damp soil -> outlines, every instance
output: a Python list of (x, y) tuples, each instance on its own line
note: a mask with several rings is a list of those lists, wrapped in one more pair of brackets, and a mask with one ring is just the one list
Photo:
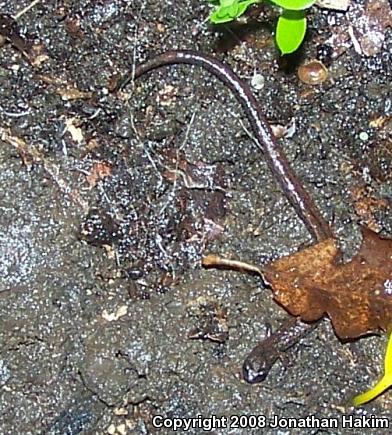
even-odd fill
[[(367, 58), (350, 45), (334, 60), (323, 43), (331, 36), (330, 21), (341, 19), (342, 14), (317, 9), (311, 13), (309, 36), (298, 56), (281, 62), (272, 41), (273, 17), (263, 14), (248, 24), (215, 29), (204, 23), (209, 9), (203, 1), (147, 2), (117, 0), (40, 2), (18, 19), (18, 32), (34, 53), (30, 59), (9, 40), (0, 50), (0, 95), (0, 434), (155, 433), (152, 417), (243, 416), (340, 418), (345, 415), (391, 417), (391, 392), (359, 409), (352, 408), (348, 399), (372, 385), (380, 376), (386, 335), (368, 337), (348, 343), (338, 341), (327, 319), (276, 363), (265, 382), (250, 386), (241, 379), (241, 366), (246, 354), (266, 336), (269, 325), (275, 331), (288, 317), (257, 277), (226, 271), (201, 269), (202, 254), (213, 253), (261, 265), (311, 244), (311, 238), (279, 190), (251, 137), (246, 119), (229, 91), (204, 71), (187, 66), (166, 68), (152, 73), (117, 94), (110, 92), (117, 80), (135, 64), (169, 48), (199, 49), (229, 63), (245, 81), (258, 74), (262, 87), (254, 90), (271, 125), (295, 125), (292, 136), (279, 139), (290, 161), (333, 228), (348, 259), (356, 251), (360, 240), (358, 223), (365, 223), (386, 236), (392, 236), (391, 95), (392, 38), (388, 29), (380, 52)], [(301, 84), (296, 74), (296, 65), (320, 57), (330, 71), (328, 81), (317, 87)], [(31, 2), (1, 1), (1, 13), (13, 14)], [(213, 430), (217, 434), (261, 433), (248, 427)], [(298, 433), (294, 430), (265, 427), (263, 433)], [(347, 433), (340, 426), (323, 433)], [(299, 433), (316, 433), (318, 429), (306, 428)], [(383, 433), (378, 429), (367, 429), (366, 433)], [(204, 433), (199, 428), (188, 433)]]

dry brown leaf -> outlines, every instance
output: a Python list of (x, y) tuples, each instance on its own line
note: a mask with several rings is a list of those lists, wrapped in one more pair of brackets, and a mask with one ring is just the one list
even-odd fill
[(84, 91), (79, 90), (75, 85), (69, 83), (65, 80), (47, 75), (38, 75), (37, 77), (47, 84), (55, 86), (55, 90), (62, 98), (64, 100), (68, 101), (82, 99), (88, 99), (92, 97), (92, 92)]
[(61, 96), (63, 100), (70, 101), (70, 100), (87, 99), (92, 97), (92, 93), (91, 92), (81, 91), (73, 85), (67, 85), (64, 87), (59, 87), (56, 89), (57, 93)]
[(50, 59), (48, 55), (45, 51), (45, 47), (42, 43), (38, 43), (32, 45), (29, 51), (29, 59), (32, 65), (36, 67), (40, 67), (43, 63), (44, 64)]
[(40, 150), (36, 146), (27, 144), (23, 139), (12, 134), (11, 130), (0, 127), (0, 139), (6, 142), (14, 147), (18, 152), (23, 162), (26, 167), (31, 167), (35, 163), (43, 161), (44, 157)]
[(352, 201), (355, 211), (369, 229), (378, 232), (382, 229), (382, 225), (377, 221), (376, 214), (377, 210), (388, 209), (389, 203), (386, 198), (376, 198), (373, 194), (371, 190), (367, 185), (360, 184), (351, 188), (350, 193), (352, 197)]
[(356, 338), (380, 330), (387, 330), (392, 324), (392, 240), (382, 238), (371, 230), (362, 228), (363, 240), (360, 250), (352, 260), (346, 263), (339, 263), (340, 253), (335, 240), (331, 239), (319, 243), (290, 256), (280, 259), (268, 266), (264, 272), (264, 276), (271, 285), (275, 300), (294, 316), (299, 316), (302, 320), (310, 322), (320, 319), (326, 313), (330, 318), (337, 336), (342, 339)]
[(112, 175), (112, 170), (110, 165), (104, 162), (96, 162), (98, 163), (94, 163), (90, 172), (87, 176), (86, 178), (89, 184), (90, 188), (94, 188), (98, 181), (104, 178)]

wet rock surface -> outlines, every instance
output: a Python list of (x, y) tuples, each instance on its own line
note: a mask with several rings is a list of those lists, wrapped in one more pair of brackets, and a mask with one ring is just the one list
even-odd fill
[[(248, 124), (230, 93), (207, 73), (192, 67), (170, 67), (152, 73), (117, 95), (110, 92), (117, 79), (132, 65), (168, 48), (192, 48), (211, 53), (228, 63), (247, 81), (256, 73), (264, 75), (264, 86), (255, 92), (270, 122), (282, 125), (295, 121), (292, 137), (280, 139), (292, 164), (335, 230), (348, 259), (360, 244), (359, 221), (392, 238), (391, 131), (392, 96), (390, 88), (392, 41), (388, 28), (382, 48), (375, 56), (363, 56), (350, 46), (334, 61), (320, 45), (328, 39), (327, 17), (339, 12), (313, 10), (309, 36), (296, 64), (318, 57), (328, 67), (328, 80), (317, 87), (300, 83), (294, 70), (281, 68), (268, 26), (250, 27), (248, 32), (220, 32), (203, 23), (209, 9), (203, 1), (170, 2), (108, 1), (40, 2), (17, 20), (19, 34), (29, 46), (29, 57), (8, 41), (1, 49), (0, 81), (0, 432), (41, 434), (116, 433), (153, 433), (152, 416), (179, 417), (250, 415), (289, 417), (391, 416), (391, 393), (356, 411), (349, 404), (349, 398), (371, 385), (380, 375), (386, 336), (371, 337), (350, 343), (340, 343), (327, 320), (288, 353), (289, 361), (277, 363), (264, 383), (250, 386), (241, 380), (241, 365), (248, 352), (266, 335), (266, 323), (276, 329), (289, 315), (273, 303), (270, 293), (257, 278), (233, 272), (200, 269), (201, 255), (212, 252), (257, 264), (267, 263), (311, 242), (309, 235), (282, 195), (247, 132)], [(23, 5), (12, 0), (0, 2), (2, 13), (14, 15)], [(249, 428), (238, 428), (236, 434), (260, 433)], [(328, 433), (346, 433), (341, 427)], [(301, 433), (314, 433), (314, 429), (303, 429)], [(263, 433), (278, 433), (268, 427)], [(366, 432), (380, 434), (377, 428)]]

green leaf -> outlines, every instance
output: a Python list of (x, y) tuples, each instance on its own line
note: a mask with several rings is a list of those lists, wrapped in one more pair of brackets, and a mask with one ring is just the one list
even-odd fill
[[(222, 0), (220, 6), (216, 10), (211, 13), (209, 18), (212, 23), (217, 24), (228, 22), (233, 20), (243, 15), (247, 8), (252, 4), (261, 2), (258, 0)], [(225, 6), (221, 5), (225, 2)]]
[(220, 0), (220, 7), (229, 7), (240, 2), (240, 0)]
[(287, 54), (296, 51), (303, 41), (306, 31), (306, 19), (304, 11), (284, 10), (282, 15), (279, 17), (276, 30), (276, 42), (282, 54)]
[(310, 7), (311, 6), (317, 1), (315, 0), (271, 0), (272, 2), (281, 7), (287, 10), (303, 10)]
[(219, 24), (231, 21), (235, 18), (231, 17), (230, 10), (231, 7), (218, 7), (216, 10), (211, 13), (209, 17), (210, 21), (214, 24)]
[(237, 17), (241, 16), (246, 10), (249, 6), (256, 3), (260, 3), (260, 1), (258, 0), (243, 0), (245, 1), (241, 1), (238, 5)]

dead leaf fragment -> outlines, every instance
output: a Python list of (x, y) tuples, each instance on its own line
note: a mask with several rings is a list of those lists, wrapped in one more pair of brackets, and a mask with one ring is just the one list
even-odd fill
[(0, 127), (0, 139), (9, 144), (13, 146), (17, 151), (22, 159), (23, 163), (26, 167), (31, 167), (35, 163), (43, 161), (44, 157), (42, 153), (36, 146), (27, 144), (22, 138), (13, 135), (9, 129), (5, 129)]
[(45, 156), (40, 145), (27, 144), (24, 139), (16, 136), (11, 132), (11, 130), (0, 127), (0, 140), (1, 140), (9, 144), (15, 148), (19, 154), (25, 166), (29, 169), (35, 164), (42, 164), (44, 168), (63, 193), (70, 196), (74, 203), (80, 206), (87, 213), (87, 203), (82, 199), (79, 191), (75, 189), (71, 189), (68, 181), (66, 181), (62, 175), (59, 167), (47, 158)]
[(209, 340), (214, 342), (223, 343), (227, 340), (229, 335), (228, 320), (228, 310), (215, 300), (213, 300), (202, 296), (188, 302), (188, 312), (191, 317), (195, 319), (195, 327), (190, 330), (188, 334), (188, 338), (193, 339), (198, 339)]
[(278, 260), (267, 267), (264, 276), (270, 284), (276, 301), (280, 304), (291, 314), (299, 317), (304, 321), (311, 322), (319, 319), (326, 313), (330, 318), (337, 336), (342, 339), (356, 338), (366, 334), (388, 329), (392, 324), (392, 297), (390, 289), (390, 285), (392, 278), (392, 240), (383, 238), (369, 229), (362, 228), (363, 240), (360, 250), (350, 262), (344, 263), (339, 263), (340, 252), (333, 239), (326, 240), (290, 256)]
[(389, 203), (387, 199), (383, 198), (376, 198), (369, 187), (365, 185), (357, 185), (352, 188), (350, 192), (353, 200), (353, 205), (355, 210), (357, 214), (362, 220), (366, 225), (370, 229), (377, 232), (381, 231), (382, 226), (377, 220), (376, 215), (376, 211), (383, 209), (388, 209)]
[(81, 23), (79, 18), (75, 17), (66, 20), (65, 25), (65, 27), (67, 31), (70, 35), (71, 37), (83, 40), (85, 35), (81, 27)]
[(87, 99), (92, 97), (92, 92), (88, 92), (79, 90), (75, 85), (71, 84), (64, 80), (50, 76), (46, 75), (38, 75), (37, 77), (45, 83), (50, 85), (54, 85), (56, 92), (61, 96), (63, 100), (68, 101), (82, 99)]
[(86, 179), (89, 184), (90, 188), (94, 188), (97, 183), (100, 180), (111, 175), (112, 174), (112, 170), (110, 165), (105, 162), (97, 162), (95, 163), (94, 163), (90, 172), (86, 177)]
[(358, 54), (366, 56), (374, 56), (380, 51), (385, 39), (385, 35), (387, 27), (392, 27), (392, 10), (389, 0), (367, 0), (364, 2), (352, 2), (347, 12), (339, 23), (331, 28), (331, 32), (332, 36), (325, 42), (333, 47), (334, 52), (332, 57), (336, 58), (346, 51), (352, 45)]
[(128, 308), (126, 305), (123, 305), (119, 307), (116, 312), (110, 313), (105, 309), (102, 313), (102, 317), (107, 321), (109, 322), (116, 321), (127, 314)]
[(71, 136), (73, 141), (80, 144), (84, 141), (84, 137), (83, 132), (79, 125), (80, 125), (80, 121), (78, 118), (72, 117), (73, 118), (66, 119), (65, 122), (65, 126), (64, 133), (68, 132)]

